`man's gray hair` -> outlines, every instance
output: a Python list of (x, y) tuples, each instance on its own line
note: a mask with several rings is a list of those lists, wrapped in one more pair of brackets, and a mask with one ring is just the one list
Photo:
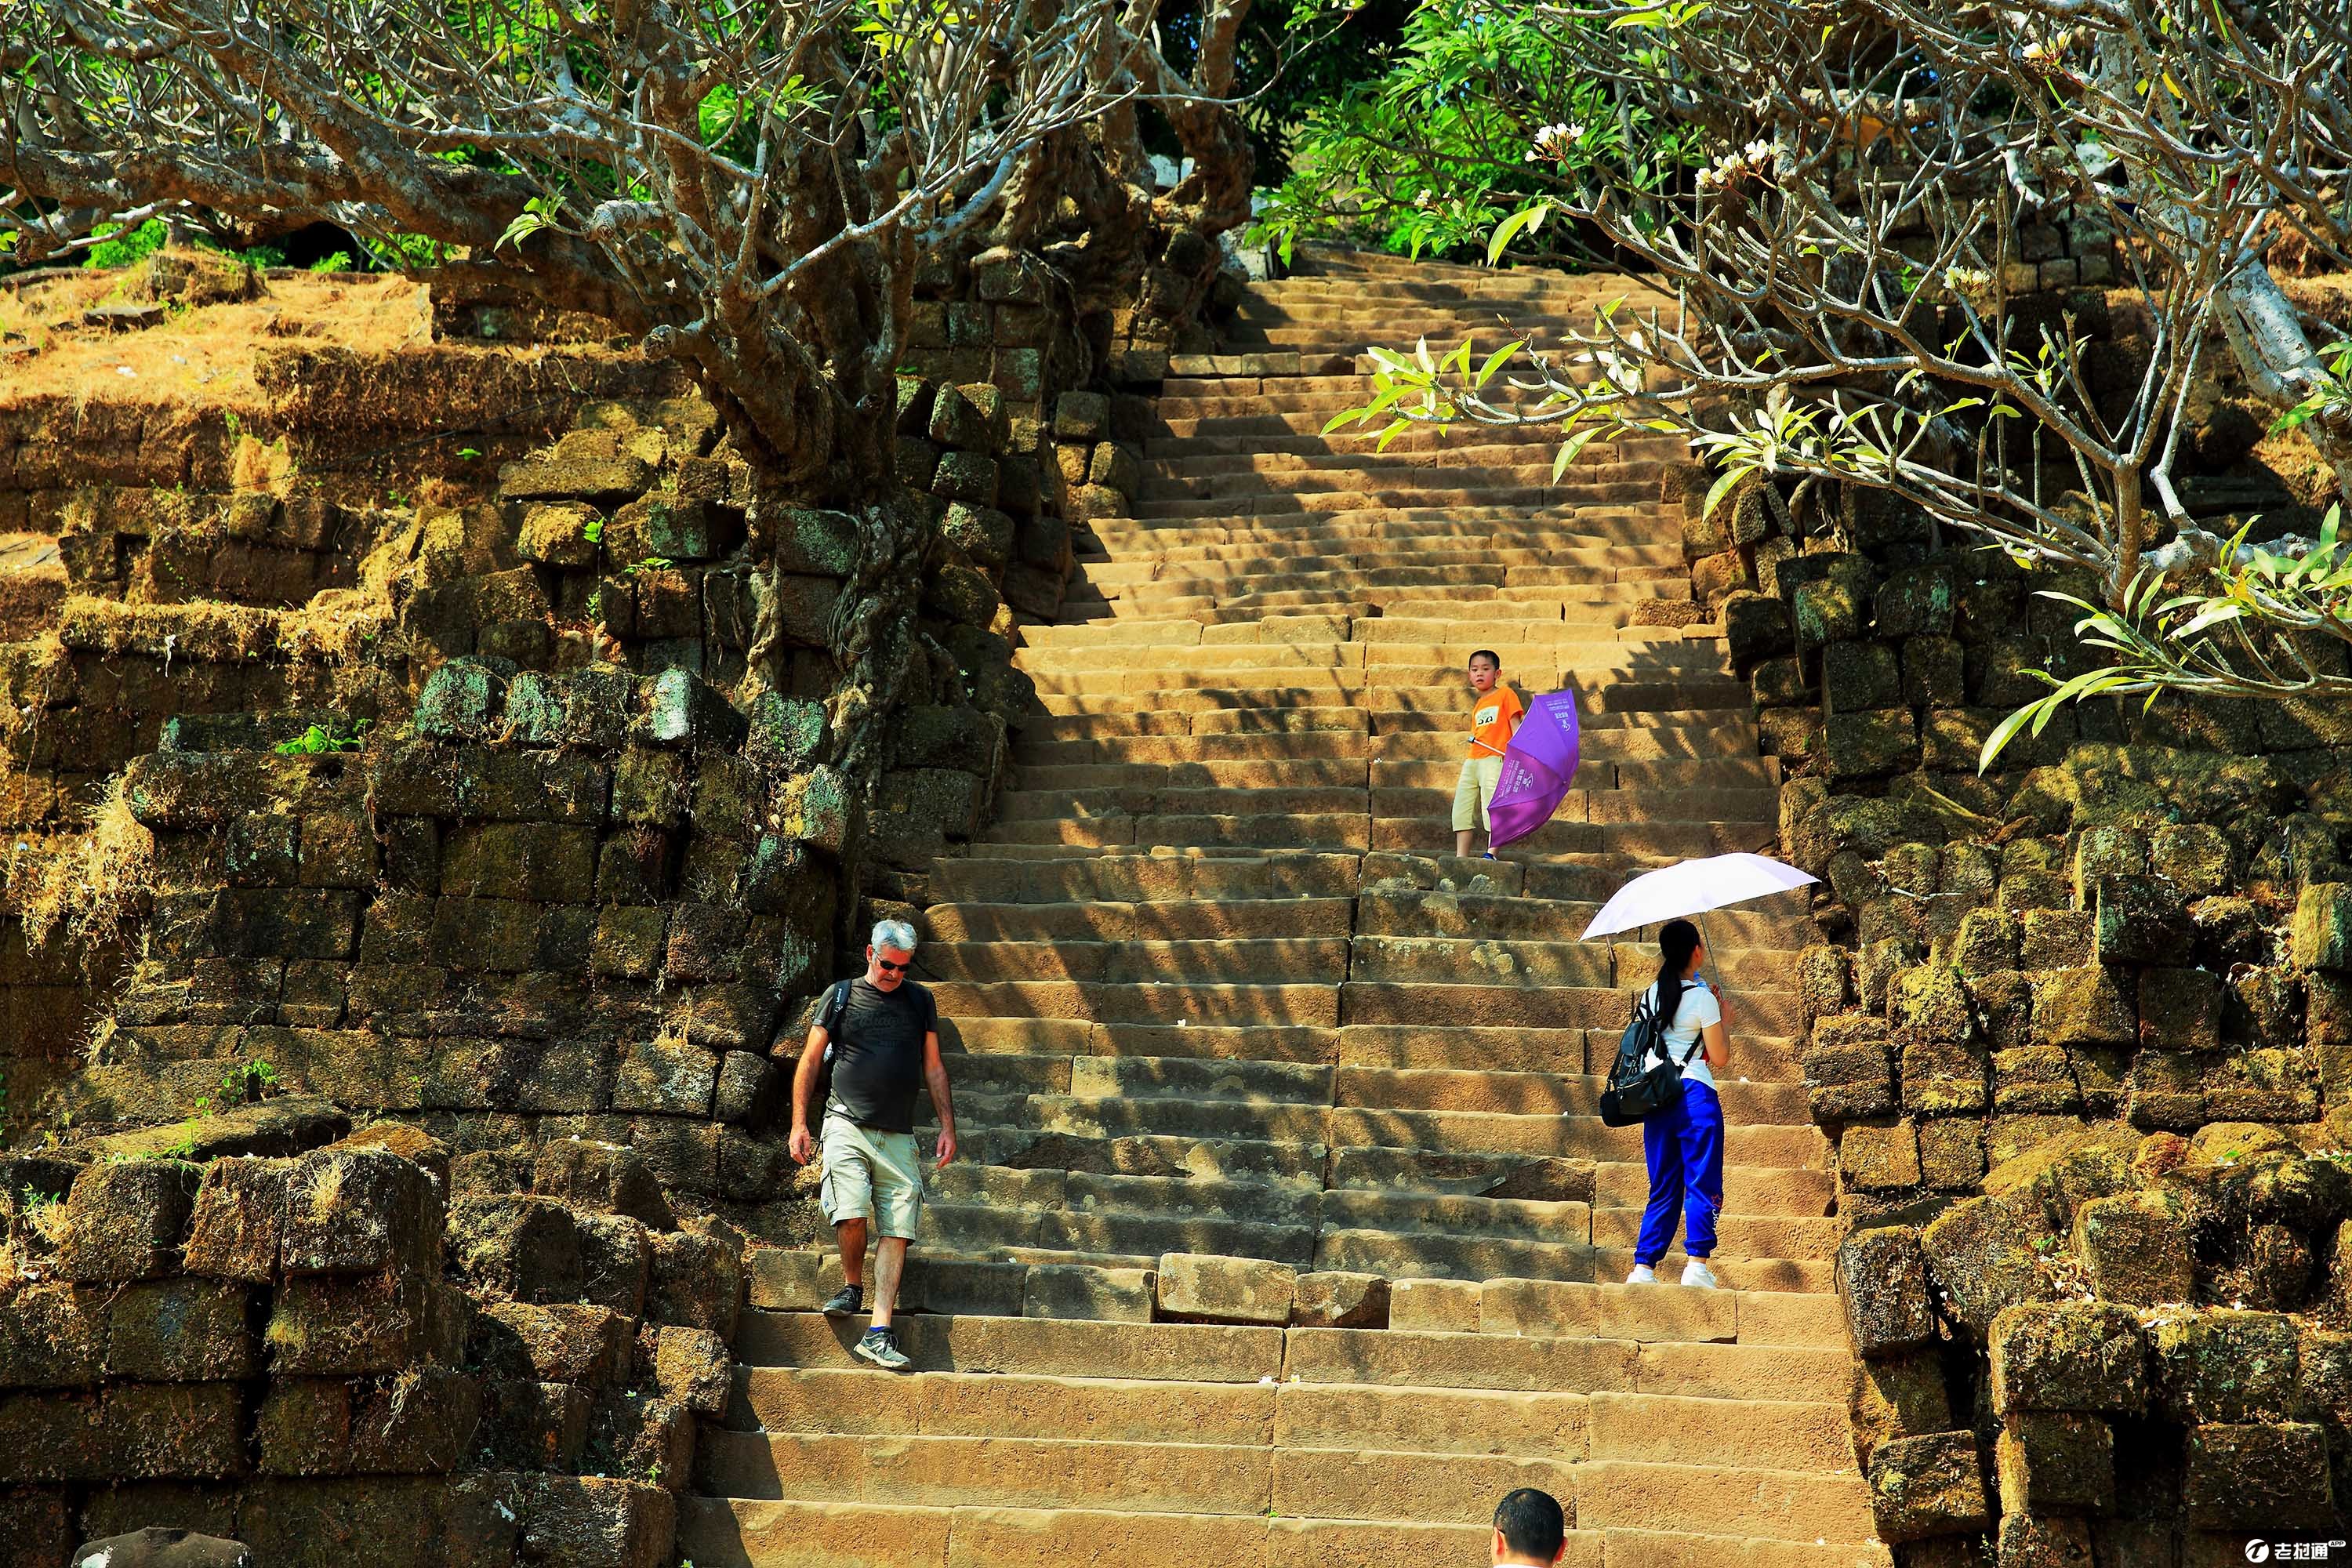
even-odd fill
[(914, 930), (908, 922), (897, 920), (884, 920), (873, 926), (869, 943), (877, 950), (887, 949), (911, 953), (916, 951), (918, 940)]

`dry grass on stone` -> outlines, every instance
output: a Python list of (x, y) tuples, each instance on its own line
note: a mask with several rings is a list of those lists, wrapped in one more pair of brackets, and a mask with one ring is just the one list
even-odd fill
[(155, 872), (155, 844), (152, 832), (135, 819), (127, 799), (125, 777), (117, 774), (83, 833), (12, 842), (5, 862), (8, 896), (24, 925), (28, 946), (40, 947), (59, 931), (87, 951), (113, 945), (145, 907)]

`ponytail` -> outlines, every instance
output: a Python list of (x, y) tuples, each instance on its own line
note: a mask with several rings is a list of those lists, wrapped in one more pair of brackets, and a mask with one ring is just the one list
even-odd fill
[(1696, 924), (1686, 920), (1675, 920), (1662, 926), (1659, 935), (1661, 960), (1655, 982), (1656, 1014), (1661, 1033), (1672, 1026), (1685, 987), (1685, 973), (1701, 941)]

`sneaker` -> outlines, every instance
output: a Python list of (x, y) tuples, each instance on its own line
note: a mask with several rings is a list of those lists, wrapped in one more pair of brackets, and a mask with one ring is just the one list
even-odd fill
[(1719, 1289), (1719, 1281), (1702, 1259), (1690, 1259), (1681, 1277), (1682, 1286), (1708, 1289)]
[(857, 1316), (864, 1310), (862, 1286), (853, 1284), (845, 1286), (823, 1305), (821, 1311), (829, 1318), (846, 1318)]
[(1496, 858), (1495, 852), (1490, 849), (1483, 854), (1482, 858), (1488, 860), (1493, 860)]
[(1652, 1266), (1637, 1264), (1630, 1272), (1625, 1281), (1629, 1285), (1641, 1285), (1654, 1284), (1658, 1282)]
[(853, 1349), (856, 1356), (886, 1370), (903, 1371), (911, 1366), (911, 1361), (898, 1346), (893, 1330), (887, 1328), (870, 1328)]

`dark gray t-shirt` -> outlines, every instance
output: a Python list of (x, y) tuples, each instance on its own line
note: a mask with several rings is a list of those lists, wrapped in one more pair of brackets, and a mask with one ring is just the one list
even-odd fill
[(929, 991), (911, 980), (903, 980), (895, 991), (886, 993), (861, 977), (849, 983), (845, 999), (835, 1022), (828, 1026), (828, 1046), (833, 1060), (832, 1088), (825, 1109), (863, 1127), (883, 1131), (911, 1132), (923, 1075), (925, 1037), (937, 1027), (937, 1008)]

